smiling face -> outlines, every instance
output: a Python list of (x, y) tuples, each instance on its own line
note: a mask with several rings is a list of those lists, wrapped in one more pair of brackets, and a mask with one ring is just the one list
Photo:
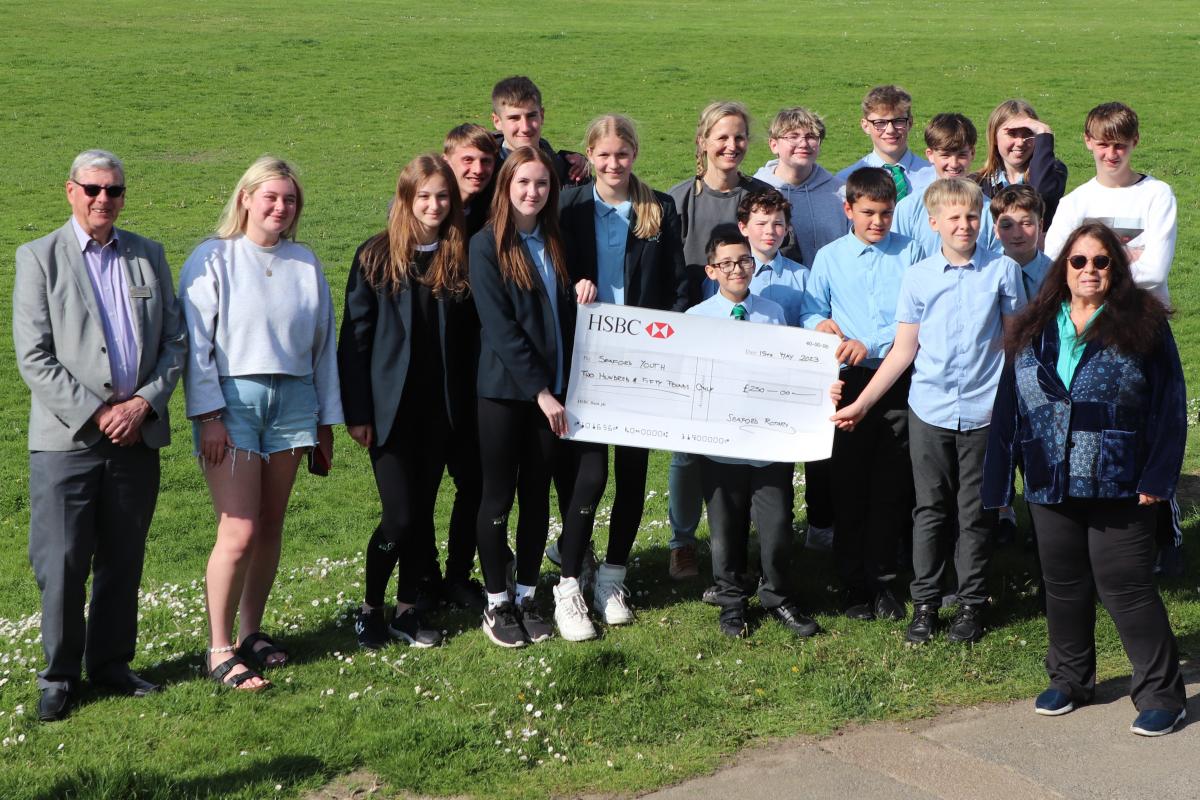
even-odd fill
[(505, 145), (510, 151), (522, 146), (538, 147), (540, 135), (544, 120), (544, 110), (532, 101), (514, 105), (505, 103), (499, 104), (499, 111), (493, 111), (492, 120), (495, 128), (503, 134)]
[[(717, 247), (711, 264), (705, 266), (706, 276), (717, 282), (722, 295), (736, 303), (745, 299), (749, 293), (749, 285), (753, 275), (754, 265), (749, 246), (743, 243), (721, 245)], [(731, 267), (731, 271), (725, 272), (724, 267)]]
[(89, 197), (83, 188), (87, 186), (124, 186), (124, 177), (120, 172), (106, 169), (89, 168), (80, 170), (73, 180), (68, 180), (65, 187), (67, 197), (72, 209), (73, 216), (86, 233), (98, 242), (106, 243), (111, 235), (111, 231), (125, 203), (125, 196), (111, 197), (107, 191), (100, 191), (95, 197)]
[(515, 169), (509, 189), (509, 197), (514, 214), (519, 226), (523, 223), (531, 226), (536, 223), (537, 216), (545, 206), (550, 192), (550, 172), (539, 160), (525, 162)]
[(739, 231), (749, 240), (753, 252), (765, 263), (773, 260), (787, 233), (787, 221), (782, 210), (768, 211), (752, 210), (746, 223), (738, 222)]
[(1035, 213), (1026, 210), (1016, 209), (1000, 215), (995, 224), (995, 232), (1003, 247), (1004, 254), (1022, 265), (1026, 264), (1037, 255), (1041, 223)]
[(961, 203), (947, 203), (930, 214), (930, 225), (940, 235), (945, 255), (952, 255), (967, 260), (973, 255), (981, 224), (981, 209)]
[(727, 173), (736, 171), (746, 153), (748, 144), (748, 133), (744, 119), (738, 115), (728, 115), (718, 120), (709, 130), (707, 134), (701, 141), (710, 168)]
[(637, 154), (636, 149), (622, 138), (614, 134), (608, 134), (597, 139), (592, 146), (587, 149), (587, 156), (596, 175), (596, 181), (622, 194), (628, 191), (629, 180)]
[(1021, 172), (1025, 170), (1034, 151), (1034, 131), (1026, 126), (1015, 126), (1003, 122), (996, 130), (996, 147), (1002, 161), (1007, 168), (1013, 171)]
[[(871, 139), (874, 150), (891, 162), (895, 162), (902, 158), (908, 149), (908, 137), (911, 126), (911, 110), (892, 107), (883, 107), (871, 110), (860, 122), (861, 128)], [(884, 128), (879, 131), (879, 125)]]
[(262, 183), (250, 193), (243, 191), (239, 201), (242, 207), (247, 213), (244, 234), (252, 241), (262, 246), (272, 246), (278, 242), (282, 233), (290, 227), (296, 215), (298, 195), (295, 185), (290, 178), (276, 178)]
[(1092, 155), (1095, 163), (1097, 178), (1102, 185), (1111, 186), (1125, 185), (1132, 172), (1130, 165), (1132, 153), (1138, 142), (1136, 138), (1130, 141), (1095, 139), (1085, 133), (1085, 145)]
[(852, 204), (843, 203), (844, 212), (851, 223), (854, 234), (862, 242), (872, 244), (880, 242), (888, 235), (893, 219), (895, 206), (894, 202), (873, 200), (866, 197), (860, 197)]
[(940, 150), (926, 149), (925, 154), (927, 160), (933, 165), (937, 178), (951, 178), (966, 177), (969, 172), (975, 153), (973, 148), (968, 147), (958, 150)]
[(471, 146), (459, 146), (443, 157), (454, 173), (460, 195), (464, 202), (483, 191), (492, 177), (495, 167), (495, 159), (493, 155)]
[(451, 189), (443, 176), (435, 174), (423, 181), (418, 187), (413, 197), (412, 211), (423, 242), (428, 243), (436, 239), (440, 227), (449, 213), (451, 205)]
[(770, 138), (768, 142), (771, 151), (779, 158), (781, 166), (792, 169), (803, 170), (808, 169), (816, 163), (820, 153), (822, 141), (817, 131), (796, 129), (788, 132), (780, 137)]
[[(1072, 301), (1080, 301), (1090, 305), (1096, 305), (1103, 302), (1109, 290), (1111, 266), (1098, 270), (1092, 260), (1096, 256), (1111, 256), (1101, 241), (1090, 236), (1079, 236), (1073, 245), (1067, 258), (1066, 276), (1067, 284), (1072, 296)], [(1087, 258), (1087, 262), (1081, 269), (1073, 266), (1069, 261), (1077, 257)]]

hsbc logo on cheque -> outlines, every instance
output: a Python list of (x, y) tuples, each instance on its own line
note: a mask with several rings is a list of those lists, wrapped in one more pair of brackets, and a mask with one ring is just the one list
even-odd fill
[(665, 339), (669, 338), (673, 335), (674, 331), (673, 327), (667, 323), (661, 322), (653, 322), (646, 327), (646, 331), (649, 336), (653, 338)]

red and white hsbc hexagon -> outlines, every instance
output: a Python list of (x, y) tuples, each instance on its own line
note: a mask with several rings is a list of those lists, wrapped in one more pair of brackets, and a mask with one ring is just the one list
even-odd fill
[(663, 322), (652, 322), (647, 324), (645, 330), (650, 337), (660, 339), (666, 339), (671, 337), (675, 332), (673, 328), (670, 324)]

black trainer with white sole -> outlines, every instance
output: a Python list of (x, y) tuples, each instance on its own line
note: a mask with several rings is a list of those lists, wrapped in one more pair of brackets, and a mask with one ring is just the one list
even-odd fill
[(442, 642), (442, 635), (438, 630), (423, 628), (420, 617), (415, 607), (411, 607), (403, 612), (396, 615), (388, 626), (388, 632), (393, 638), (406, 642), (411, 646), (421, 648), (428, 648), (436, 646)]
[(523, 647), (529, 643), (521, 623), (521, 616), (513, 602), (506, 601), (496, 606), (487, 608), (483, 611), (481, 627), (490, 640), (501, 647), (512, 648)]
[(521, 624), (526, 634), (528, 641), (532, 643), (537, 643), (545, 641), (553, 637), (554, 627), (542, 617), (535, 602), (531, 596), (523, 599), (517, 607), (520, 616)]

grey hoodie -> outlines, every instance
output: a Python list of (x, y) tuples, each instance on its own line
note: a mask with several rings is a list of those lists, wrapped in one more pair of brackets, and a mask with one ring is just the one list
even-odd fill
[(849, 229), (849, 223), (843, 210), (844, 192), (844, 183), (818, 164), (806, 181), (798, 186), (785, 183), (773, 173), (780, 161), (772, 159), (756, 173), (754, 177), (778, 189), (791, 204), (791, 224), (805, 264), (811, 265), (818, 249), (846, 234)]

